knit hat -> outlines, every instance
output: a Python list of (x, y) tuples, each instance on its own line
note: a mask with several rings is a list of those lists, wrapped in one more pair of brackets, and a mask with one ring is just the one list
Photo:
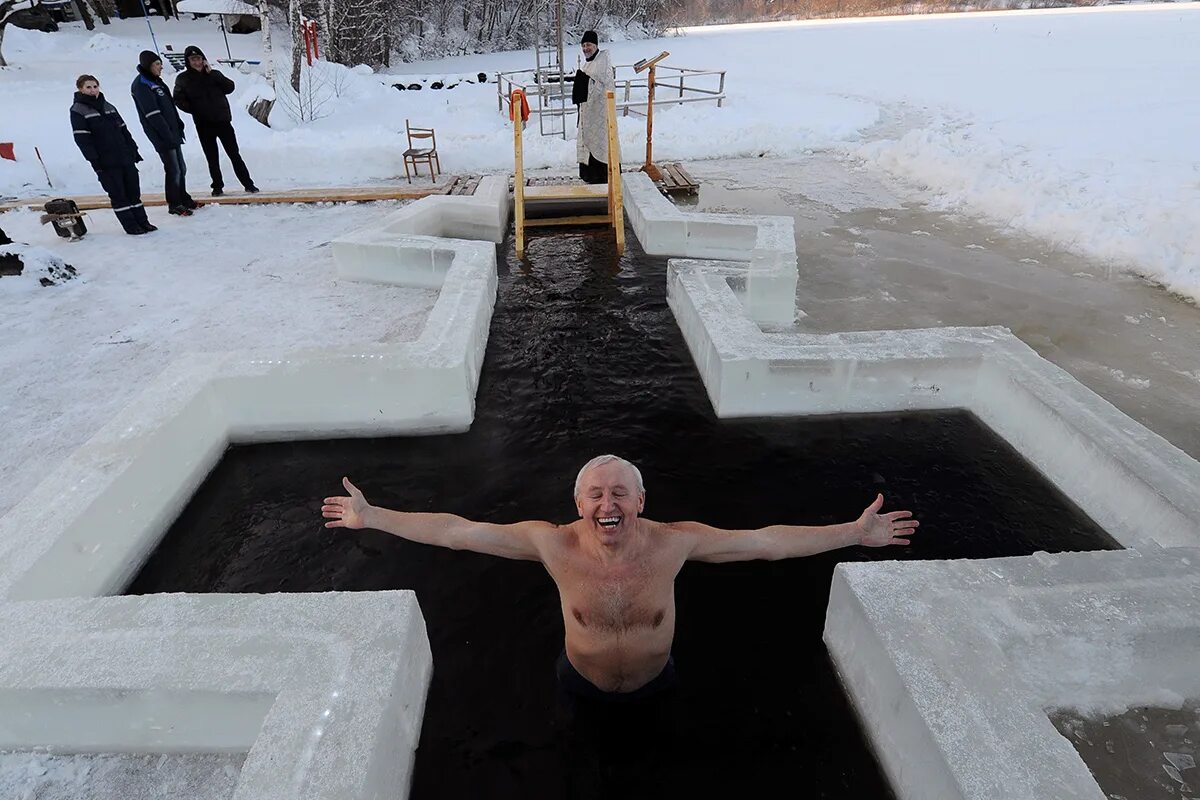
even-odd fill
[(581, 44), (590, 42), (591, 43), (598, 46), (598, 36), (594, 30), (588, 30), (582, 35)]
[(190, 45), (185, 48), (184, 53), (185, 59), (189, 59), (193, 56), (198, 56), (204, 60), (206, 57), (202, 50), (198, 47), (194, 45)]
[(145, 50), (140, 53), (139, 58), (139, 65), (142, 70), (148, 72), (155, 62), (161, 62), (163, 58), (153, 51)]

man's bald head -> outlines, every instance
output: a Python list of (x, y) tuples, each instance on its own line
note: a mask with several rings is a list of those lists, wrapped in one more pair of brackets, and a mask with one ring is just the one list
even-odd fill
[(594, 457), (583, 466), (576, 477), (573, 497), (578, 498), (582, 487), (583, 478), (588, 471), (596, 467), (615, 462), (625, 466), (631, 471), (635, 479), (636, 487), (639, 494), (644, 495), (645, 491), (642, 475), (636, 465), (616, 455), (608, 454)]

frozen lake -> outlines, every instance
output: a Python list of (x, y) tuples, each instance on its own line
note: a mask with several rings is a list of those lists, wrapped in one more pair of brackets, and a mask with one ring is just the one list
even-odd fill
[(1143, 279), (1048, 247), (1043, 243), (980, 223), (903, 202), (877, 174), (821, 152), (802, 160), (757, 159), (688, 165), (703, 186), (693, 210), (793, 215), (795, 220), (800, 274), (796, 304), (805, 314), (797, 327), (813, 333), (953, 326), (1002, 325), (1111, 403), (1195, 458), (1200, 452), (1200, 308)]

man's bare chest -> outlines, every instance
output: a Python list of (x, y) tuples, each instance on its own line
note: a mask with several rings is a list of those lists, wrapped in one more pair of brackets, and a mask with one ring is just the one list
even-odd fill
[(596, 635), (612, 635), (659, 628), (673, 616), (673, 573), (665, 574), (652, 563), (639, 563), (614, 567), (574, 564), (565, 565), (558, 577), (564, 612), (580, 627)]

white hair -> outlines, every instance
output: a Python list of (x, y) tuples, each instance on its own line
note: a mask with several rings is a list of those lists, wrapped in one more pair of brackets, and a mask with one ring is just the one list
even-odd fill
[(631, 462), (618, 456), (610, 454), (593, 457), (580, 470), (575, 481), (574, 497), (578, 497), (581, 488), (581, 484), (584, 474), (592, 468), (613, 462), (617, 462), (625, 465), (631, 469), (635, 477), (637, 490), (641, 494), (645, 494), (643, 479), (639, 469)]

